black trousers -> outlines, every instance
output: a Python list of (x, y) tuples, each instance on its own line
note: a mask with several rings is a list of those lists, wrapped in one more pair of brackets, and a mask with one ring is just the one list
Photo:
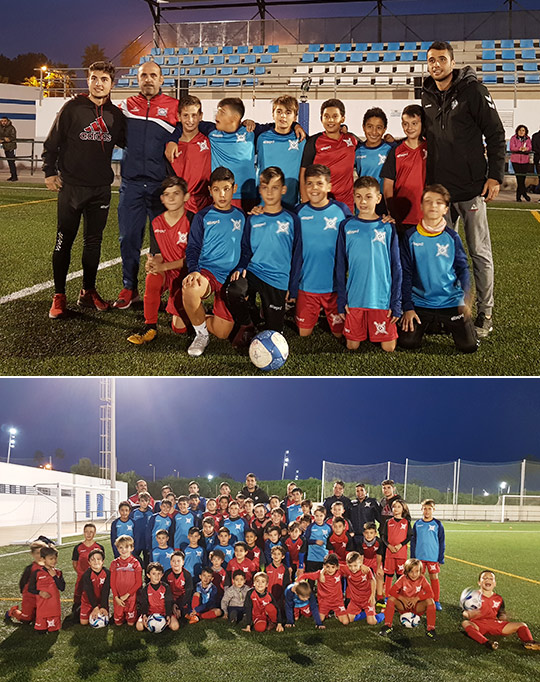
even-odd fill
[(66, 279), (69, 268), (71, 255), (71, 249), (79, 229), (81, 217), (83, 218), (83, 251), (82, 256), (83, 278), (83, 290), (94, 289), (100, 257), (102, 238), (108, 215), (111, 197), (111, 189), (109, 185), (97, 187), (86, 187), (64, 184), (60, 190), (58, 196), (57, 214), (58, 218), (56, 241), (52, 259), (55, 288), (55, 293), (65, 293)]
[(516, 198), (518, 200), (526, 194), (526, 175), (529, 171), (530, 167), (529, 163), (525, 163), (521, 164), (517, 163), (512, 163), (515, 172), (517, 181)]
[(414, 328), (412, 332), (404, 332), (398, 324), (398, 345), (405, 349), (417, 349), (421, 347), (423, 336), (427, 327), (431, 323), (442, 323), (451, 333), (457, 349), (465, 353), (471, 353), (477, 351), (478, 343), (472, 318), (465, 318), (463, 314), (459, 312), (458, 308), (430, 309), (418, 307), (415, 310), (422, 324), (414, 323)]
[(16, 180), (17, 178), (17, 173), (15, 159), (16, 154), (14, 150), (5, 150), (5, 154), (8, 164), (10, 171), (10, 178)]
[(241, 607), (228, 607), (228, 619), (230, 623), (236, 624), (241, 622), (244, 617), (245, 613), (245, 609)]
[(251, 272), (247, 271), (246, 277), (241, 277), (235, 281), (226, 283), (225, 290), (227, 305), (237, 323), (241, 325), (248, 325), (251, 321), (256, 325), (260, 318), (256, 304), (256, 294), (259, 293), (261, 300), (262, 313), (264, 320), (264, 329), (282, 332), (284, 324), (286, 291), (278, 289), (266, 283)]

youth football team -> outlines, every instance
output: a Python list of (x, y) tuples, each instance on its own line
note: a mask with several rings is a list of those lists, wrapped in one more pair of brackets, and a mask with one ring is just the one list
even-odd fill
[[(386, 638), (393, 632), (395, 619), (404, 613), (426, 618), (425, 636), (435, 641), (437, 611), (441, 611), (439, 575), (445, 552), (445, 535), (442, 523), (434, 517), (435, 503), (429, 499), (422, 501), (422, 517), (412, 524), (407, 503), (396, 493), (393, 480), (382, 481), (384, 497), (380, 501), (365, 497), (366, 486), (359, 483), (355, 502), (343, 495), (343, 481), (336, 481), (334, 495), (321, 504), (313, 504), (293, 482), (288, 485), (286, 498), (269, 497), (256, 486), (252, 498), (240, 493), (233, 499), (229, 485), (222, 482), (217, 499), (201, 498), (196, 481), (189, 484), (189, 494), (176, 497), (168, 485), (162, 489), (163, 500), (155, 502), (144, 488), (119, 506), (119, 515), (110, 528), (114, 559), (106, 569), (104, 547), (95, 541), (96, 527), (91, 523), (84, 525), (84, 539), (73, 548), (72, 563), (77, 576), (73, 598), (73, 619), (83, 625), (93, 624), (99, 617), (108, 619), (111, 596), (114, 624), (134, 626), (141, 631), (148, 627), (150, 617), (158, 614), (174, 632), (182, 625), (221, 618), (247, 632), (281, 631), (295, 626), (300, 617), (312, 620), (316, 628), (325, 629), (325, 620), (333, 616), (344, 625), (363, 620), (371, 626), (384, 622), (378, 634)], [(57, 567), (58, 550), (42, 542), (34, 542), (30, 548), (33, 560), (20, 579), (22, 602), (6, 611), (7, 622), (33, 623), (37, 633), (57, 632), (62, 626), (60, 594), (66, 588), (62, 572)], [(525, 649), (540, 650), (525, 623), (508, 621), (503, 600), (495, 591), (496, 579), (494, 572), (484, 569), (477, 580), (482, 599), (478, 609), (463, 611), (462, 629), (469, 637), (493, 651), (499, 644), (488, 636), (517, 635)], [(369, 518), (358, 531), (358, 522), (366, 512)]]
[[(260, 329), (283, 331), (286, 312), (295, 305), (295, 320), (300, 336), (311, 335), (323, 310), (331, 333), (353, 351), (368, 338), (389, 353), (399, 345), (407, 349), (420, 348), (425, 330), (445, 327), (461, 352), (475, 352), (478, 342), (471, 316), (470, 276), (465, 252), (458, 234), (445, 223), (451, 197), (443, 185), (425, 185), (427, 148), (423, 136), (423, 109), (417, 105), (406, 106), (401, 116), (405, 138), (397, 144), (386, 141), (387, 117), (379, 107), (368, 109), (363, 118), (364, 142), (346, 129), (344, 102), (332, 98), (322, 103), (320, 117), (324, 131), (307, 138), (298, 123), (298, 101), (289, 95), (276, 98), (272, 104), (273, 124), (260, 125), (244, 119), (245, 108), (239, 97), (220, 100), (214, 123), (204, 122), (200, 99), (187, 95), (178, 104), (178, 125), (165, 151), (173, 171), (162, 184), (161, 200), (165, 211), (152, 221), (150, 251), (145, 265), (144, 328), (127, 339), (138, 346), (153, 341), (157, 335), (158, 312), (162, 294), (168, 291), (167, 311), (172, 315), (171, 326), (174, 333), (196, 332), (187, 353), (194, 358), (204, 353), (211, 336), (230, 340), (235, 348), (246, 347)], [(212, 314), (204, 303), (213, 293)]]

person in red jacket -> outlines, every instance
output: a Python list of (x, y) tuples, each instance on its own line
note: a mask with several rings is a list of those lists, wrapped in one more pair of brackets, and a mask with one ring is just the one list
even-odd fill
[(142, 567), (137, 558), (132, 555), (134, 547), (133, 537), (122, 535), (115, 540), (115, 544), (120, 556), (110, 564), (111, 586), (114, 602), (114, 620), (116, 625), (120, 625), (125, 622), (132, 627), (137, 620), (136, 598), (138, 589), (142, 586)]
[(60, 594), (65, 588), (65, 582), (61, 571), (56, 568), (58, 553), (56, 549), (51, 547), (44, 547), (39, 551), (44, 564), (31, 574), (28, 591), (36, 596), (35, 630), (40, 633), (55, 632), (61, 629), (61, 609)]

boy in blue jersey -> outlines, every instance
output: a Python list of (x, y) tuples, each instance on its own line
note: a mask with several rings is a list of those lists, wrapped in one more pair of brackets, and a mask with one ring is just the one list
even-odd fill
[(287, 527), (291, 522), (295, 522), (298, 517), (302, 515), (302, 506), (301, 508), (303, 492), (298, 486), (292, 489), (290, 494), (291, 502), (288, 506), (282, 506), (287, 504), (283, 502), (281, 508), (285, 511), (287, 519)]
[(326, 629), (321, 620), (316, 597), (307, 580), (297, 580), (285, 589), (284, 597), (286, 620), (285, 627), (290, 628), (295, 626), (296, 622), (301, 616), (308, 617), (313, 617), (314, 622), (317, 629)]
[(298, 114), (299, 106), (296, 98), (288, 95), (283, 95), (273, 100), (272, 105), (272, 114), (275, 124), (272, 128), (259, 134), (256, 141), (257, 163), (258, 172), (273, 166), (281, 168), (285, 176), (286, 192), (283, 197), (283, 204), (291, 209), (297, 204), (299, 195), (299, 179), (300, 167), (305, 143), (305, 139), (298, 139), (294, 124)]
[(134, 521), (130, 518), (131, 506), (128, 501), (124, 501), (119, 504), (118, 512), (120, 516), (112, 522), (110, 534), (112, 547), (115, 559), (119, 557), (119, 553), (115, 543), (120, 536), (126, 535), (132, 538), (134, 537)]
[(242, 242), (241, 258), (236, 270), (231, 276), (231, 281), (225, 292), (229, 306), (240, 327), (233, 342), (236, 347), (248, 345), (256, 331), (254, 320), (260, 319), (255, 303), (256, 293), (260, 294), (264, 329), (282, 332), (286, 310), (285, 303), (296, 300), (301, 265), (302, 251), (300, 224), (297, 216), (282, 206), (282, 198), (286, 191), (284, 172), (279, 168), (275, 166), (264, 169), (260, 177), (260, 192), (263, 202), (263, 213), (248, 216)]
[(230, 541), (233, 545), (237, 542), (244, 542), (245, 538), (245, 533), (249, 528), (249, 524), (244, 518), (240, 516), (240, 505), (235, 499), (229, 503), (228, 512), (228, 517), (222, 521), (222, 527), (227, 528), (230, 533)]
[[(212, 172), (210, 179), (210, 188), (213, 204), (196, 214), (192, 223), (186, 253), (186, 261), (189, 273), (183, 282), (183, 305), (196, 333), (195, 339), (188, 349), (188, 354), (193, 357), (201, 356), (209, 342), (209, 332), (219, 338), (226, 339), (230, 334), (234, 325), (233, 318), (223, 299), (224, 282), (228, 282), (229, 275), (238, 265), (240, 259), (241, 243), (245, 222), (245, 215), (238, 208), (232, 207), (232, 198), (237, 186), (232, 171), (220, 166)], [(213, 315), (207, 316), (202, 302), (213, 293), (214, 297)]]
[(227, 569), (226, 568), (228, 563), (234, 556), (234, 547), (231, 541), (231, 534), (228, 528), (224, 527), (221, 527), (218, 532), (218, 536), (219, 544), (216, 545), (214, 551), (218, 550), (223, 553), (224, 557), (223, 564), (223, 568)]
[(268, 566), (272, 561), (272, 550), (277, 546), (281, 547), (284, 552), (285, 564), (288, 568), (290, 565), (289, 555), (282, 542), (281, 529), (277, 526), (270, 526), (267, 530), (266, 534), (267, 538), (264, 547), (264, 554), (265, 562)]
[(332, 527), (325, 522), (326, 514), (326, 510), (323, 505), (316, 505), (313, 510), (313, 515), (314, 521), (307, 528), (304, 534), (304, 542), (299, 554), (299, 568), (297, 572), (297, 578), (305, 571), (312, 572), (322, 569), (324, 559), (328, 553), (327, 544), (328, 540), (332, 533)]
[(173, 531), (173, 520), (170, 515), (172, 509), (172, 505), (170, 501), (165, 499), (166, 500), (162, 500), (159, 513), (152, 515), (148, 520), (146, 534), (146, 545), (150, 553), (155, 548), (159, 546), (156, 538), (156, 533), (160, 530), (166, 530), (171, 538), (172, 537)]
[(450, 203), (450, 193), (441, 185), (435, 184), (425, 187), (422, 196), (422, 220), (417, 227), (409, 229), (405, 234), (401, 246), (401, 257), (403, 269), (402, 297), (404, 313), (400, 323), (399, 336), (399, 346), (408, 349), (420, 348), (425, 329), (429, 323), (442, 323), (452, 335), (456, 348), (466, 354), (477, 351), (478, 341), (471, 316), (470, 301), (470, 276), (467, 259), (460, 237), (453, 229), (448, 228), (445, 219)]
[(336, 247), (339, 224), (352, 213), (345, 204), (329, 199), (328, 195), (332, 189), (330, 168), (320, 164), (312, 164), (305, 169), (304, 184), (308, 202), (296, 207), (296, 212), (300, 220), (302, 236), (302, 253), (303, 259), (295, 317), (300, 336), (310, 336), (318, 321), (321, 307), (324, 311), (332, 334), (338, 339), (342, 336), (344, 324), (337, 307), (337, 296), (334, 277)]
[[(367, 140), (358, 143), (355, 155), (355, 168), (359, 177), (368, 176), (376, 178), (380, 185), (380, 191), (383, 192), (383, 187), (384, 179), (380, 176), (388, 154), (392, 148), (392, 145), (383, 140), (388, 124), (387, 117), (384, 111), (378, 107), (373, 107), (366, 111), (363, 118), (363, 129)], [(387, 211), (383, 199), (377, 209), (377, 214), (382, 215)]]
[(160, 563), (167, 570), (170, 566), (170, 560), (174, 552), (173, 548), (169, 546), (169, 534), (167, 530), (161, 529), (156, 532), (155, 536), (157, 543), (157, 547), (154, 547), (151, 552), (151, 561)]
[(445, 541), (444, 527), (440, 521), (434, 518), (435, 502), (431, 499), (426, 499), (421, 503), (422, 511), (422, 518), (416, 521), (413, 527), (410, 543), (410, 557), (422, 560), (422, 572), (428, 571), (435, 602), (436, 610), (443, 610), (440, 601), (440, 584), (439, 579), (440, 565), (444, 563)]
[(189, 508), (189, 498), (186, 496), (178, 496), (178, 503), (179, 511), (175, 516), (173, 529), (171, 534), (173, 538), (173, 545), (176, 550), (184, 550), (189, 543), (189, 530), (193, 527), (198, 527), (199, 524), (197, 518)]
[(200, 581), (197, 585), (192, 597), (191, 608), (188, 618), (189, 624), (195, 624), (201, 619), (213, 619), (219, 617), (222, 613), (220, 607), (220, 599), (217, 588), (213, 581), (214, 574), (210, 567), (204, 567), (201, 572)]
[(139, 507), (132, 510), (130, 516), (133, 522), (134, 528), (134, 555), (140, 559), (142, 553), (142, 562), (144, 568), (149, 563), (149, 549), (146, 542), (146, 530), (148, 522), (153, 514), (152, 510), (149, 505), (151, 499), (149, 493), (141, 492), (139, 495)]
[(390, 222), (383, 222), (376, 213), (376, 207), (381, 199), (379, 183), (374, 177), (365, 176), (357, 179), (354, 184), (354, 198), (359, 217), (351, 217), (342, 222), (339, 229), (336, 257), (336, 273), (338, 296), (338, 309), (345, 322), (344, 331), (348, 349), (355, 351), (368, 336), (372, 342), (380, 342), (384, 351), (391, 352), (395, 350), (398, 335), (396, 322), (401, 315), (401, 284), (402, 276), (398, 240), (395, 230)]
[(184, 565), (186, 570), (192, 575), (194, 585), (199, 581), (200, 573), (206, 562), (206, 552), (199, 544), (201, 535), (199, 529), (193, 526), (188, 532), (189, 543), (184, 550)]

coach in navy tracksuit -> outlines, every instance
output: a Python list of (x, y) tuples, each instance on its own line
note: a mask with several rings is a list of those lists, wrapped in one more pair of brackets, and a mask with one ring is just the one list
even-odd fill
[(122, 179), (118, 212), (120, 244), (123, 273), (123, 288), (114, 304), (115, 308), (126, 309), (138, 298), (138, 273), (141, 247), (143, 242), (147, 218), (153, 219), (164, 210), (160, 202), (161, 184), (167, 174), (164, 150), (177, 121), (178, 100), (161, 93), (160, 89), (163, 82), (160, 66), (153, 62), (145, 62), (139, 67), (138, 78), (140, 93), (118, 104), (127, 119), (127, 144), (122, 163)]

